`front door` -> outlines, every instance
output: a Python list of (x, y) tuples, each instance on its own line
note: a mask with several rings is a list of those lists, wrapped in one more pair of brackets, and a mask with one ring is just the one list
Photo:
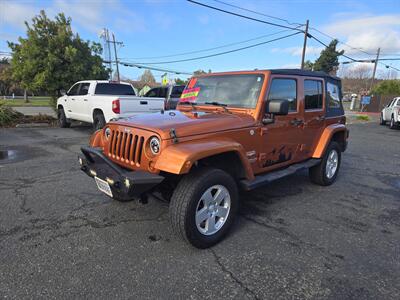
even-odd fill
[(300, 101), (298, 101), (299, 89), (299, 81), (297, 77), (283, 76), (271, 76), (270, 88), (268, 92), (266, 101), (273, 100), (279, 100), (284, 99), (289, 101), (289, 111), (288, 115), (282, 116), (276, 116), (273, 123), (264, 125), (261, 129), (261, 133), (263, 137), (262, 145), (260, 143), (258, 162), (260, 170), (264, 172), (279, 168), (300, 160), (302, 140), (302, 128), (304, 124), (304, 119), (301, 110)]

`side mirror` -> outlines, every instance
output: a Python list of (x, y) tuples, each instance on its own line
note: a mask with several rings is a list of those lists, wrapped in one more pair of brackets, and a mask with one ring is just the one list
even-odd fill
[(62, 96), (68, 95), (68, 94), (65, 90), (61, 90), (60, 93)]
[(268, 113), (275, 115), (287, 115), (289, 111), (289, 101), (284, 99), (275, 99), (267, 101), (266, 110), (265, 112)]

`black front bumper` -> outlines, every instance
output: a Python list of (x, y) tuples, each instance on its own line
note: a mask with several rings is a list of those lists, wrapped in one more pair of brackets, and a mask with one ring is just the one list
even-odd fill
[(143, 171), (133, 171), (122, 168), (107, 158), (102, 152), (101, 148), (81, 147), (82, 155), (79, 156), (79, 162), (81, 166), (81, 170), (85, 172), (89, 176), (93, 178), (96, 177), (108, 182), (114, 197), (123, 200), (130, 200), (141, 196), (163, 181), (164, 177), (159, 175)]

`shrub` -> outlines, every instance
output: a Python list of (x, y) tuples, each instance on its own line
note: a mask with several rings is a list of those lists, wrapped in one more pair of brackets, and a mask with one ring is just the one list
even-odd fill
[(5, 102), (0, 102), (0, 127), (2, 127), (10, 124), (16, 121), (22, 117), (23, 117), (23, 114), (19, 113), (20, 112), (15, 111), (4, 103)]
[(369, 116), (365, 115), (357, 115), (356, 119), (362, 121), (369, 121)]

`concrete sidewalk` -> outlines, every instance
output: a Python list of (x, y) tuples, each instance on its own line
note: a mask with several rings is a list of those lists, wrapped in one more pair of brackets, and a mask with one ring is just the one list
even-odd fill
[(32, 116), (41, 114), (44, 115), (52, 116), (52, 117), (56, 118), (57, 116), (55, 112), (52, 107), (40, 106), (36, 107), (13, 107), (11, 108), (25, 115)]

